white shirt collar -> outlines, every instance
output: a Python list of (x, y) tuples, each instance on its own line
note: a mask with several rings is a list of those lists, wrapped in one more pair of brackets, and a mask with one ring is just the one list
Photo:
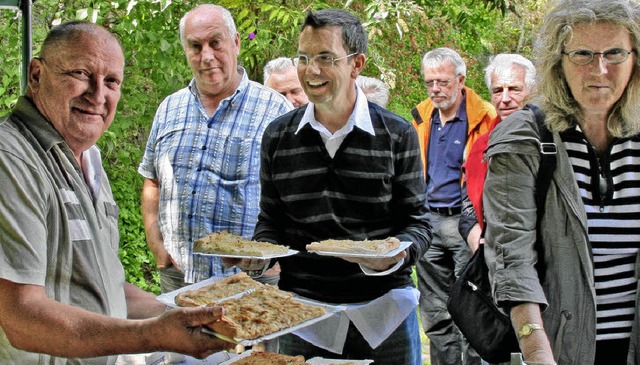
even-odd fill
[[(354, 126), (374, 136), (375, 134), (369, 112), (367, 99), (362, 90), (356, 85), (357, 98), (354, 109), (345, 126), (335, 133), (346, 134), (352, 131)], [(318, 131), (322, 134), (332, 135), (322, 124), (315, 119), (315, 108), (313, 103), (309, 102), (298, 128), (297, 127), (296, 134), (307, 124), (311, 124), (312, 128)]]

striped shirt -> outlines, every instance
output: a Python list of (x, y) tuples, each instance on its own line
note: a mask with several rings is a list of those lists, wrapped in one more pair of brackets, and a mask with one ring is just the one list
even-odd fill
[[(308, 120), (303, 121), (306, 112), (313, 104), (301, 107), (277, 119), (265, 131), (262, 149), (261, 180), (262, 185), (260, 213), (254, 239), (278, 243), (302, 252), (279, 260), (282, 268), (279, 287), (306, 297), (332, 303), (352, 303), (370, 301), (383, 295), (392, 289), (413, 286), (411, 265), (425, 252), (430, 240), (430, 229), (426, 204), (426, 185), (423, 177), (420, 152), (416, 131), (411, 124), (394, 114), (371, 103), (365, 108), (354, 108), (354, 118), (370, 117), (370, 124), (355, 120), (349, 134), (336, 136), (344, 139), (333, 148), (327, 138), (327, 145), (320, 134)], [(413, 241), (402, 268), (385, 276), (368, 276), (355, 264), (336, 258), (307, 253), (305, 247), (310, 242), (333, 238), (358, 240), (384, 238), (394, 236), (403, 241)]]
[(578, 128), (561, 134), (572, 164), (579, 190), (588, 217), (588, 234), (593, 255), (597, 311), (597, 340), (621, 339), (630, 337), (634, 316), (635, 300), (638, 284), (635, 274), (635, 264), (640, 244), (640, 138), (624, 139), (617, 139), (606, 153), (599, 158)]
[(189, 86), (167, 97), (160, 105), (156, 113), (143, 158), (138, 170), (145, 178), (158, 179), (160, 187), (159, 224), (167, 250), (184, 271), (186, 282), (200, 281), (213, 276), (228, 276), (236, 271), (224, 268), (219, 258), (193, 254), (193, 241), (210, 233), (225, 230), (248, 239), (252, 236), (259, 211), (259, 173), (261, 137), (267, 125), (274, 119), (292, 109), (292, 105), (280, 94), (255, 82), (249, 80), (244, 69), (238, 67), (243, 79), (233, 95), (221, 101), (213, 116), (209, 118), (197, 94), (194, 79)]

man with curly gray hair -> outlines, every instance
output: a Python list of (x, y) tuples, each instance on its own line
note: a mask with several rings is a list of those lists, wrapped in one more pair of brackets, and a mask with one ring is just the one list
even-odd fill
[[(490, 131), (494, 129), (502, 120), (516, 111), (522, 109), (534, 87), (536, 72), (535, 67), (531, 61), (519, 54), (503, 54), (493, 56), (485, 71), (485, 81), (491, 96), (491, 101), (496, 109), (498, 115), (491, 124)], [(484, 225), (482, 203), (482, 195), (487, 166), (487, 162), (484, 158), (484, 152), (487, 146), (490, 132), (486, 132), (474, 143), (463, 166), (463, 171), (465, 178), (465, 185), (463, 189), (463, 207), (458, 227), (460, 233), (474, 253), (483, 240), (481, 235)]]
[(386, 108), (389, 100), (389, 89), (383, 81), (377, 78), (359, 75), (356, 79), (356, 85), (362, 89), (368, 100), (379, 105), (384, 108)]

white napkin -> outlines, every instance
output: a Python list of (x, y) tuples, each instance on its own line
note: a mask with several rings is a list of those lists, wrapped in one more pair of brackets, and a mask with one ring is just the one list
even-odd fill
[(344, 312), (340, 312), (327, 319), (294, 332), (293, 333), (316, 346), (335, 353), (342, 354), (350, 321), (352, 322), (372, 348), (378, 347), (383, 341), (389, 337), (417, 306), (420, 294), (417, 289), (410, 287), (394, 289), (382, 296), (370, 302), (357, 304), (344, 304), (347, 308)]

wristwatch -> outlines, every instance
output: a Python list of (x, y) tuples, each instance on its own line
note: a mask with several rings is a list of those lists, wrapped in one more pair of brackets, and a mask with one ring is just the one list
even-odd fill
[(518, 338), (526, 337), (532, 333), (536, 330), (543, 330), (543, 326), (539, 324), (533, 323), (527, 323), (529, 324), (524, 324), (518, 332)]

